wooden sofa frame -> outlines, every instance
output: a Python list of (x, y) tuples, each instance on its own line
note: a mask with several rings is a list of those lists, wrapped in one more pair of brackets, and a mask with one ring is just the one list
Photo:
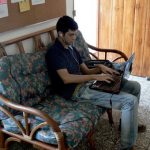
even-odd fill
[[(25, 127), (22, 126), (20, 122), (15, 119), (13, 115), (0, 105), (0, 110), (4, 112), (11, 118), (15, 121), (22, 133), (22, 135), (16, 134), (14, 134), (5, 130), (1, 127), (0, 128), (0, 147), (4, 147), (5, 150), (8, 149), (8, 144), (13, 141), (15, 141), (19, 142), (24, 141), (29, 143), (33, 145), (37, 148), (51, 150), (57, 149), (61, 150), (65, 150), (69, 149), (65, 147), (63, 134), (58, 126), (57, 122), (51, 118), (45, 113), (30, 107), (26, 107), (21, 105), (10, 102), (10, 100), (5, 98), (1, 95), (0, 96), (0, 100), (7, 106), (13, 109), (23, 112), (24, 117), (25, 121)], [(10, 40), (0, 43), (0, 57), (8, 55), (5, 49), (6, 47), (13, 44), (17, 45), (18, 49), (20, 53), (25, 53), (25, 50), (23, 45), (23, 41), (32, 38), (34, 42), (35, 47), (35, 51), (44, 50), (48, 47), (44, 45), (42, 41), (41, 35), (45, 33), (47, 33), (51, 42), (55, 41), (56, 35), (56, 30), (55, 26), (29, 34)], [(46, 125), (50, 125), (52, 128), (55, 134), (58, 143), (57, 147), (53, 145), (48, 144), (38, 141), (34, 140), (33, 137), (34, 134), (37, 130)], [(93, 50), (104, 53), (105, 59), (109, 58), (107, 57), (109, 53), (114, 53), (120, 55), (113, 60), (115, 61), (121, 59), (127, 60), (127, 56), (122, 52), (118, 50), (112, 49), (101, 49), (88, 44), (88, 47)], [(45, 122), (40, 124), (37, 126), (31, 131), (29, 129), (30, 123), (28, 122), (28, 118), (29, 114), (35, 115), (41, 117)], [(108, 112), (109, 120), (113, 121), (112, 118), (111, 111), (109, 108)], [(92, 142), (90, 138), (91, 137), (91, 133), (89, 133), (89, 138), (92, 146)], [(99, 58), (92, 53), (90, 54), (97, 59)]]

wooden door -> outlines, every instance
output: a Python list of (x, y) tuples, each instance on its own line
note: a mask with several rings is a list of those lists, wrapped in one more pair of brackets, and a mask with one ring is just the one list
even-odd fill
[[(134, 53), (135, 51), (136, 56), (133, 68), (133, 73), (134, 75), (143, 76), (150, 76), (150, 63), (149, 59), (150, 53), (150, 0), (99, 0), (99, 4), (98, 33), (99, 34), (98, 38), (98, 46), (102, 48), (109, 48), (122, 50), (129, 57), (133, 51)], [(111, 59), (115, 56), (110, 56)]]

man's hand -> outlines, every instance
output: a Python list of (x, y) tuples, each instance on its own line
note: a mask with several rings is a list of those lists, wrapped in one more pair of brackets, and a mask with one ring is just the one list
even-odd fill
[(95, 75), (95, 80), (100, 81), (104, 81), (108, 83), (110, 83), (114, 81), (113, 76), (110, 74), (106, 74), (103, 73)]
[(99, 65), (95, 65), (100, 69), (101, 72), (105, 74), (109, 74), (114, 75), (112, 74), (120, 75), (118, 74), (120, 73), (115, 70), (104, 65), (100, 64), (97, 64)]

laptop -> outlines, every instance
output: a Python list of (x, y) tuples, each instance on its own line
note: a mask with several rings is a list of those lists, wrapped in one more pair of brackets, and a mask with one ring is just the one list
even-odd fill
[(98, 90), (110, 93), (112, 93), (116, 94), (120, 92), (121, 85), (123, 77), (124, 78), (128, 78), (131, 73), (132, 67), (133, 62), (135, 57), (135, 53), (133, 53), (128, 60), (124, 63), (118, 64), (117, 66), (117, 63), (115, 67), (115, 64), (113, 68), (119, 72), (119, 75), (113, 75), (113, 77), (114, 81), (110, 83), (108, 83), (104, 81), (94, 81), (90, 86), (91, 89)]

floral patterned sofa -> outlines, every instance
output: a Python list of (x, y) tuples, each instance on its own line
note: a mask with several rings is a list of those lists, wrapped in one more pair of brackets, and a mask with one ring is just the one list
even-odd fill
[(0, 148), (9, 148), (9, 141), (15, 141), (19, 142), (24, 141), (32, 144), (37, 147), (47, 149), (53, 149), (57, 148), (61, 150), (70, 149), (77, 147), (80, 142), (89, 135), (94, 129), (101, 115), (105, 112), (105, 108), (97, 108), (96, 106), (86, 102), (75, 102), (70, 100), (66, 100), (56, 95), (53, 95), (52, 92), (45, 62), (45, 51), (40, 51), (34, 53), (18, 54), (9, 56), (5, 56), (0, 59), (0, 137)]
[[(24, 141), (33, 145), (35, 148), (51, 150), (57, 149), (62, 150), (75, 149), (84, 138), (87, 138), (91, 146), (91, 149), (93, 149), (92, 135), (95, 127), (99, 119), (104, 112), (107, 111), (110, 123), (113, 123), (111, 109), (109, 109), (98, 107), (90, 103), (76, 101), (66, 100), (56, 95), (53, 95), (49, 78), (45, 62), (45, 49), (47, 49), (47, 44), (53, 42), (56, 37), (56, 27), (54, 26), (43, 30), (31, 33), (9, 40), (0, 43), (0, 57), (3, 56), (0, 60), (0, 149), (8, 149), (9, 143), (13, 141), (20, 142)], [(98, 59), (93, 53), (89, 52), (88, 48), (95, 51), (102, 53), (102, 59), (109, 59), (109, 54), (114, 54), (116, 58), (110, 61), (116, 61), (121, 59), (128, 60), (125, 54), (118, 50), (110, 49), (100, 49), (86, 43), (80, 31), (78, 32), (74, 46), (78, 49), (83, 61), (91, 60), (90, 53), (93, 58)], [(15, 51), (17, 48), (20, 54), (8, 55), (6, 48), (12, 45), (15, 45)], [(25, 40), (33, 42), (30, 54), (28, 51), (29, 47), (25, 48), (24, 43)]]

